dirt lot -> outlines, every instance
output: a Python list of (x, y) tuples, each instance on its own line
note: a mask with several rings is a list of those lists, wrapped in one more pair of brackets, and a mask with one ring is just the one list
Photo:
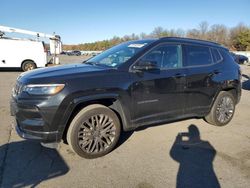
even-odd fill
[[(62, 143), (57, 150), (44, 148), (38, 143), (26, 141), (18, 137), (14, 129), (14, 121), (9, 112), (9, 101), (11, 90), (16, 78), (22, 72), (12, 71), (0, 71), (0, 187), (21, 187), (26, 186), (30, 187), (34, 186), (43, 187), (135, 187), (133, 188), (184, 187), (187, 183), (193, 187), (225, 187), (229, 188), (244, 187), (250, 187), (250, 111), (250, 81), (248, 76), (250, 76), (250, 66), (242, 66), (243, 74), (243, 90), (241, 102), (238, 104), (235, 115), (232, 121), (228, 126), (222, 127), (215, 127), (208, 124), (200, 119), (192, 119), (168, 124), (160, 126), (149, 127), (143, 130), (138, 130), (124, 134), (118, 147), (111, 153), (101, 158), (91, 160), (83, 159), (71, 152), (68, 146)], [(181, 146), (175, 138), (179, 133), (189, 131), (196, 137), (196, 142), (188, 147)], [(72, 57), (62, 56), (63, 63), (80, 62), (85, 57)], [(197, 133), (197, 128), (200, 133), (200, 139)]]

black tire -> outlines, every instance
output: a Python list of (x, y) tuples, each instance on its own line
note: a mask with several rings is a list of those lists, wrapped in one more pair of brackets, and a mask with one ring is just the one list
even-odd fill
[(235, 111), (235, 107), (236, 103), (235, 99), (232, 93), (231, 92), (223, 91), (221, 92), (220, 92), (216, 99), (217, 100), (215, 100), (210, 112), (204, 119), (209, 123), (216, 126), (222, 126), (226, 125), (230, 122), (233, 117)]
[(120, 136), (121, 128), (120, 122), (116, 114), (109, 108), (102, 105), (97, 104), (93, 104), (88, 106), (84, 108), (75, 116), (70, 125), (67, 134), (67, 141), (71, 149), (77, 154), (82, 157), (87, 158), (95, 158), (103, 156), (110, 152), (116, 145), (118, 141)]
[(36, 68), (36, 64), (32, 61), (30, 60), (26, 60), (28, 61), (24, 61), (22, 64), (22, 67), (21, 67), (23, 71), (27, 71), (32, 70)]

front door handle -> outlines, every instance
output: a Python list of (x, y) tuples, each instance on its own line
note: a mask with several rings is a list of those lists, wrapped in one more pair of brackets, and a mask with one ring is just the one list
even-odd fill
[(5, 64), (6, 63), (5, 60), (1, 60), (3, 61), (1, 62)]

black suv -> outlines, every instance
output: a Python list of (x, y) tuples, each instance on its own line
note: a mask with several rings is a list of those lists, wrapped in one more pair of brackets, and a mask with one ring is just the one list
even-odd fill
[(232, 119), (235, 109), (235, 105), (239, 102), (241, 94), (241, 72), (239, 66), (235, 62), (227, 49), (216, 43), (205, 41), (183, 38), (168, 38), (131, 41), (120, 44), (80, 64), (69, 65), (39, 69), (21, 74), (12, 93), (11, 112), (15, 117), (17, 124), (16, 129), (19, 135), (24, 138), (38, 140), (47, 147), (55, 147), (64, 137), (74, 152), (85, 158), (93, 158), (103, 156), (112, 150), (116, 145), (122, 130), (129, 131), (141, 126), (164, 123), (170, 121), (193, 117), (204, 118), (208, 123), (219, 126), (226, 125)]

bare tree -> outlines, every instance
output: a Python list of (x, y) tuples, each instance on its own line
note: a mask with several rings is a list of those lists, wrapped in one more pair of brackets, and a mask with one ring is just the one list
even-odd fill
[(139, 37), (140, 39), (144, 39), (148, 38), (148, 35), (146, 33), (142, 32), (143, 33), (140, 33)]
[(198, 28), (199, 28), (200, 35), (200, 39), (201, 39), (207, 40), (208, 39), (208, 35), (209, 25), (208, 23), (204, 21), (205, 22), (202, 22), (200, 23)]
[(165, 37), (169, 36), (169, 32), (161, 27), (156, 27), (151, 34), (153, 37), (158, 37), (156, 38)]
[(179, 28), (179, 30), (178, 28), (175, 32), (175, 35), (178, 37), (185, 37), (185, 31), (184, 30)]
[(200, 36), (200, 31), (196, 29), (190, 29), (192, 30), (188, 30), (187, 35), (188, 38), (200, 39), (201, 37), (200, 38), (201, 34)]
[(229, 33), (228, 29), (225, 25), (219, 24), (215, 24), (211, 26), (211, 28), (208, 33), (207, 39), (212, 41), (217, 42), (226, 46), (228, 46)]
[(64, 45), (64, 49), (70, 50), (70, 49), (93, 50), (103, 50), (120, 43), (125, 41), (147, 38), (155, 38), (153, 37), (159, 38), (168, 36), (179, 37), (186, 37), (198, 39), (202, 39), (214, 41), (224, 45), (230, 49), (239, 50), (250, 50), (250, 28), (244, 24), (240, 24), (233, 28), (229, 29), (224, 25), (220, 24), (216, 24), (209, 27), (209, 24), (206, 22), (201, 22), (198, 27), (187, 31), (180, 29), (174, 30), (176, 29), (166, 29), (162, 27), (156, 27), (150, 34), (142, 33), (139, 35), (134, 34), (128, 35), (121, 37), (114, 36), (114, 37), (108, 40), (98, 41), (92, 43), (88, 43), (76, 45)]

